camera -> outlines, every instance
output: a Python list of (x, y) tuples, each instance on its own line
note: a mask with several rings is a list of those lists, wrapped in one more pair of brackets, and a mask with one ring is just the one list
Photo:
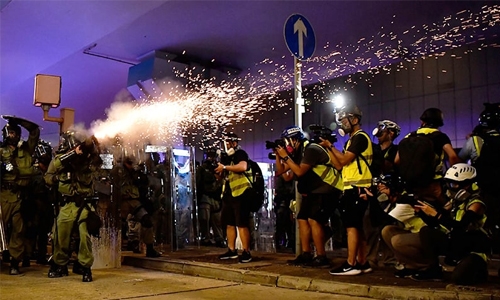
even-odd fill
[[(277, 139), (273, 142), (274, 141), (266, 141), (265, 144), (266, 149), (275, 149), (279, 146), (284, 147), (286, 146), (285, 142), (281, 139)], [(276, 155), (274, 152), (270, 152), (267, 157), (271, 160), (275, 160), (276, 159)]]
[(323, 125), (315, 124), (308, 126), (312, 133), (311, 142), (316, 143), (321, 143), (321, 138), (325, 140), (327, 140), (333, 143), (337, 142), (337, 138), (335, 133), (329, 128)]
[(412, 206), (418, 205), (417, 199), (416, 195), (412, 194), (403, 194), (397, 201), (398, 204), (408, 204)]
[(276, 149), (278, 146), (285, 147), (285, 142), (281, 139), (276, 139), (274, 142), (270, 141), (266, 141), (265, 144), (266, 149)]

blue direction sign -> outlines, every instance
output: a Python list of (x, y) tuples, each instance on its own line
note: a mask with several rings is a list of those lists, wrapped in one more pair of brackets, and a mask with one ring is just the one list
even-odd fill
[(312, 27), (308, 20), (303, 16), (299, 14), (294, 14), (289, 17), (286, 21), (284, 27), (284, 35), (287, 46), (291, 53), (297, 58), (301, 60), (310, 58), (313, 54), (315, 49), (315, 35)]

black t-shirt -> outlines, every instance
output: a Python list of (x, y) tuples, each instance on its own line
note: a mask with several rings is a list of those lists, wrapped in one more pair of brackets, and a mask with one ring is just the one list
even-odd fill
[(369, 144), (368, 145), (368, 140), (366, 136), (360, 133), (358, 133), (351, 137), (350, 142), (351, 140), (349, 147), (345, 150), (353, 153), (357, 156), (360, 156), (367, 148)]
[(299, 192), (304, 193), (324, 194), (332, 192), (334, 188), (330, 185), (324, 182), (312, 169), (314, 166), (328, 163), (329, 157), (326, 151), (319, 145), (314, 143), (310, 143), (310, 144), (306, 146), (301, 162), (299, 164), (303, 163), (311, 166), (311, 169), (302, 176), (298, 178), (298, 184)]
[(444, 145), (449, 144), (451, 145), (451, 141), (450, 138), (444, 133), (439, 131), (435, 133), (429, 134), (429, 138), (433, 141), (434, 147), (434, 151), (439, 157), (442, 154)]
[[(231, 162), (235, 165), (242, 161), (246, 161), (248, 165), (248, 163), (249, 157), (247, 153), (243, 150), (241, 149), (237, 149), (233, 155), (229, 157)], [(248, 170), (249, 166), (247, 168)]]

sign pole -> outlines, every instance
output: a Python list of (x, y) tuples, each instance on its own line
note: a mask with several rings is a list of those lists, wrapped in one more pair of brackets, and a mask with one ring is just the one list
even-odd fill
[[(302, 115), (304, 108), (304, 100), (302, 96), (301, 73), (301, 68), (302, 62), (296, 57), (294, 57), (294, 83), (295, 119), (295, 124), (301, 128), (302, 128)], [(299, 225), (298, 223), (297, 216), (299, 212), (302, 200), (301, 194), (298, 191), (297, 185), (297, 181), (295, 181), (295, 199), (296, 203), (295, 210), (296, 211), (295, 218), (295, 251), (296, 255), (300, 255), (302, 252), (301, 246)]]
[[(313, 28), (307, 19), (303, 16), (298, 14), (294, 14), (287, 19), (284, 26), (284, 36), (287, 47), (294, 56), (294, 91), (295, 125), (302, 129), (302, 115), (305, 111), (304, 102), (302, 95), (301, 70), (302, 63), (301, 61), (309, 58), (313, 55), (315, 48), (315, 36)], [(296, 217), (295, 251), (298, 256), (302, 253), (298, 222)], [(297, 182), (295, 182), (295, 199), (296, 203), (295, 208), (295, 216), (298, 215), (302, 199), (301, 195), (298, 191), (297, 186)]]

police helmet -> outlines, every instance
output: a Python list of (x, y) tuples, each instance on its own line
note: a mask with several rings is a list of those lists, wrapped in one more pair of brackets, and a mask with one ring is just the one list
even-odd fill
[(295, 125), (293, 125), (284, 129), (281, 135), (282, 140), (283, 139), (288, 138), (293, 138), (299, 140), (303, 140), (305, 137), (304, 133), (301, 128)]
[(60, 142), (59, 147), (57, 152), (59, 153), (63, 153), (69, 150), (76, 148), (84, 139), (77, 137), (75, 132), (73, 131), (67, 131), (63, 133), (62, 133), (60, 137)]
[(46, 165), (48, 165), (48, 164), (52, 158), (52, 147), (49, 142), (40, 139), (38, 144), (35, 149), (34, 156), (34, 157), (37, 161), (42, 163)]
[(387, 129), (393, 132), (394, 132), (394, 138), (397, 138), (400, 134), (401, 130), (400, 126), (396, 123), (390, 120), (382, 120), (378, 122), (377, 126), (372, 132), (373, 135), (376, 136), (382, 133), (383, 130)]
[(445, 180), (460, 183), (465, 183), (473, 181), (476, 177), (476, 169), (472, 166), (465, 163), (457, 163), (449, 168), (444, 176)]
[(487, 107), (487, 109), (483, 111), (480, 115), (479, 120), (479, 122), (482, 127), (491, 128), (491, 129), (496, 128), (500, 126), (500, 109), (496, 108), (497, 109), (488, 109)]
[(17, 143), (20, 139), (21, 135), (21, 128), (19, 125), (8, 122), (3, 128), (2, 133), (3, 137), (3, 141), (7, 141), (11, 139), (9, 136), (9, 131), (13, 131), (15, 133), (15, 137), (13, 138), (13, 142)]
[(426, 123), (426, 125), (437, 128), (438, 127), (442, 127), (444, 124), (444, 119), (443, 114), (441, 110), (437, 108), (427, 108), (423, 113), (420, 118), (420, 120)]

